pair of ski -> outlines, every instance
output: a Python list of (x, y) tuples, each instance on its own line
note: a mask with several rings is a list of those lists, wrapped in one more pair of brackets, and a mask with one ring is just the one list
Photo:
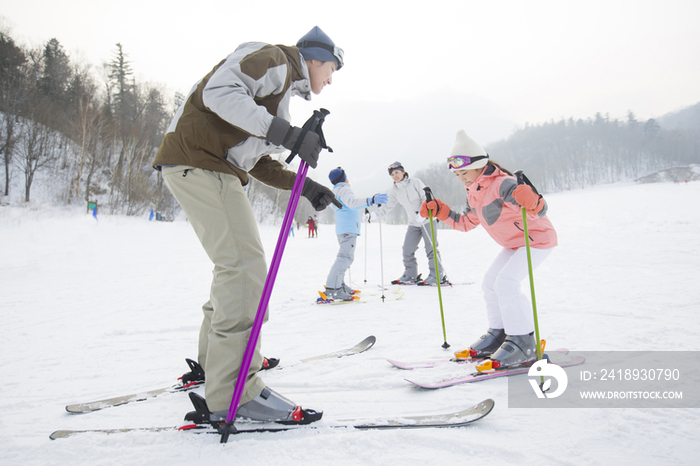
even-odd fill
[[(484, 417), (490, 413), (494, 406), (493, 400), (487, 399), (464, 410), (446, 414), (418, 416), (402, 416), (377, 420), (355, 420), (319, 421), (311, 425), (282, 425), (282, 424), (236, 421), (236, 433), (265, 432), (276, 432), (295, 429), (352, 428), (365, 430), (374, 429), (395, 429), (457, 427), (467, 425)], [(86, 413), (106, 408), (119, 406), (149, 399), (165, 393), (190, 390), (197, 385), (191, 385), (185, 388), (180, 383), (174, 386), (141, 393), (66, 406), (67, 411), (73, 413)], [(58, 430), (49, 435), (52, 440), (85, 433), (116, 433), (140, 431), (155, 432), (180, 430), (195, 433), (221, 433), (212, 427), (187, 424), (182, 426), (116, 429), (66, 430)], [(351, 348), (300, 360), (302, 363), (319, 360), (344, 357), (362, 353), (372, 347), (376, 341), (375, 336), (370, 336)]]
[[(87, 413), (106, 408), (114, 407), (146, 400), (153, 398), (166, 393), (182, 392), (191, 390), (202, 384), (202, 382), (193, 382), (195, 383), (183, 384), (179, 383), (172, 386), (133, 394), (83, 403), (67, 405), (65, 408), (67, 412), (78, 414)], [(353, 347), (346, 349), (316, 356), (300, 360), (301, 363), (324, 359), (338, 358), (361, 353), (369, 349), (375, 344), (376, 340), (375, 336), (369, 336)], [(277, 366), (280, 360), (272, 359), (274, 365), (271, 364), (271, 368)]]
[[(352, 300), (341, 300), (337, 301), (327, 296), (324, 292), (318, 291), (320, 296), (317, 300), (315, 304), (334, 305), (356, 303), (365, 303), (370, 302), (366, 299), (368, 295), (374, 298), (380, 296), (379, 293), (369, 293), (361, 294), (358, 292), (354, 295)], [(400, 291), (400, 287), (396, 287), (396, 288), (382, 295), (382, 300), (396, 300), (401, 299), (404, 295), (404, 293)]]
[[(437, 287), (437, 283), (431, 284), (426, 283), (422, 281), (418, 282), (406, 282), (398, 280), (395, 280), (391, 282), (392, 285), (401, 286), (413, 286), (413, 285), (421, 287)], [(440, 283), (441, 287), (451, 287), (456, 286), (471, 285), (475, 283), (472, 281), (470, 282), (460, 282), (456, 283), (454, 282), (450, 282)]]
[[(531, 365), (517, 366), (501, 370), (484, 371), (484, 372), (477, 371), (455, 377), (443, 377), (435, 379), (420, 380), (406, 378), (407, 381), (416, 386), (427, 389), (438, 389), (466, 383), (471, 383), (496, 378), (528, 373)], [(432, 360), (411, 362), (404, 362), (388, 359), (387, 361), (396, 367), (403, 370), (426, 369), (446, 364), (477, 364), (484, 359), (459, 359), (453, 358), (449, 359)], [(561, 367), (568, 367), (583, 364), (586, 359), (582, 356), (569, 356), (569, 349), (559, 349), (555, 351), (550, 351), (545, 355), (549, 362), (557, 365)]]
[[(351, 420), (335, 420), (327, 421), (323, 419), (312, 424), (302, 425), (288, 425), (249, 421), (236, 421), (236, 429), (232, 434), (281, 432), (300, 429), (309, 430), (337, 429), (378, 430), (461, 427), (481, 419), (490, 413), (496, 403), (491, 399), (487, 399), (477, 404), (459, 412), (435, 415), (388, 417), (380, 419), (366, 420), (359, 419)], [(135, 432), (151, 432), (178, 431), (201, 434), (221, 434), (220, 430), (208, 425), (187, 424), (179, 427), (157, 427), (114, 429), (74, 430), (59, 430), (54, 432), (49, 436), (53, 440), (78, 434), (91, 433), (101, 433), (105, 434)]]

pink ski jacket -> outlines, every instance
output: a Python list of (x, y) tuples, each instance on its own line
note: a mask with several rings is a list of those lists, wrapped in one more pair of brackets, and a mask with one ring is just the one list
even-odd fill
[[(517, 249), (525, 246), (523, 225), (521, 209), (512, 196), (517, 184), (516, 178), (507, 174), (494, 165), (488, 164), (486, 168), (471, 186), (466, 188), (467, 194), (467, 204), (464, 214), (459, 214), (451, 210), (450, 214), (444, 223), (456, 230), (468, 231), (481, 224), (493, 239), (501, 246), (511, 249)], [(531, 247), (545, 249), (555, 247), (557, 243), (557, 234), (551, 222), (546, 215), (547, 211), (546, 201), (544, 207), (539, 214), (527, 213), (527, 221)]]

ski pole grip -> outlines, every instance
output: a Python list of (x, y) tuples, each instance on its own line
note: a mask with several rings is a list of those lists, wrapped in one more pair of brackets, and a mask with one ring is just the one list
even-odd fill
[(332, 148), (328, 147), (322, 131), (322, 125), (325, 120), (325, 117), (330, 113), (326, 108), (322, 108), (319, 110), (315, 110), (310, 118), (306, 121), (302, 127), (302, 131), (299, 136), (295, 145), (291, 153), (286, 160), (286, 163), (289, 164), (297, 154), (303, 140), (307, 132), (310, 131), (317, 133), (321, 140), (321, 146), (331, 152), (333, 152)]
[(429, 202), (433, 200), (433, 195), (431, 189), (428, 187), (424, 187), (423, 190), (425, 191), (426, 197), (426, 201)]
[(517, 179), (517, 185), (525, 184), (531, 187), (536, 194), (540, 196), (540, 194), (537, 189), (527, 177), (523, 172), (522, 170), (519, 170), (515, 172), (516, 181)]

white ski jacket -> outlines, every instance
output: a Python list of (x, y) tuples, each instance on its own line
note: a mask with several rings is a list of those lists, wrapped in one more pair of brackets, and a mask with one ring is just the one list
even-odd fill
[(407, 216), (409, 226), (421, 227), (424, 222), (419, 222), (416, 218), (422, 203), (425, 199), (425, 193), (422, 189), (426, 186), (420, 179), (416, 178), (405, 177), (402, 181), (394, 184), (388, 195), (389, 198), (387, 204), (377, 209), (376, 213), (382, 218), (399, 203), (405, 209)]

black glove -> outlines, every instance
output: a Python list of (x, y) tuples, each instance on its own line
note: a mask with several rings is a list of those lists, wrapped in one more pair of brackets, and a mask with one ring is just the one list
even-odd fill
[(342, 208), (342, 204), (336, 199), (332, 191), (328, 188), (318, 183), (307, 177), (304, 184), (301, 194), (309, 200), (316, 211), (324, 210), (331, 202), (339, 208)]
[[(282, 118), (275, 116), (266, 135), (266, 140), (271, 143), (278, 146), (282, 146), (290, 150), (294, 149), (296, 143), (302, 132), (301, 128), (291, 126), (289, 122)], [(315, 132), (307, 131), (299, 147), (298, 152), (300, 158), (313, 168), (317, 168), (317, 163), (322, 146), (321, 137)]]

